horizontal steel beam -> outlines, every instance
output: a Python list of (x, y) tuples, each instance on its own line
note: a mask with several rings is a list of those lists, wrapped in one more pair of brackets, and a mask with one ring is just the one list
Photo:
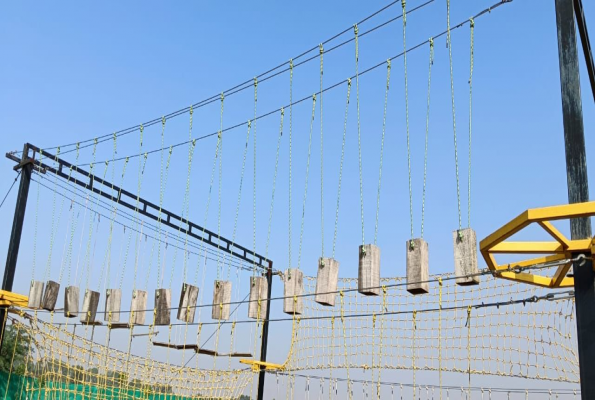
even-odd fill
[[(76, 184), (113, 202), (117, 203), (167, 226), (242, 260), (248, 262), (266, 270), (270, 262), (267, 258), (228, 239), (217, 234), (149, 201), (68, 162), (31, 144), (27, 144), (29, 150), (33, 154), (27, 154), (20, 158), (12, 153), (7, 153), (6, 157), (16, 162), (17, 166), (22, 165), (24, 160), (32, 162), (36, 170), (42, 173), (50, 172), (63, 179)], [(44, 159), (51, 160), (58, 164), (56, 168), (45, 163)], [(39, 160), (37, 154), (42, 155)]]

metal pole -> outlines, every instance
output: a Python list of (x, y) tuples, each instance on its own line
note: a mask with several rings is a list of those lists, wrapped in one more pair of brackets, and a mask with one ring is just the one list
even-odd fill
[[(33, 164), (28, 160), (28, 147), (26, 144), (23, 149), (22, 160), (19, 166), (22, 170), (17, 198), (11, 233), (7, 255), (7, 259), (2, 284), (2, 290), (12, 291), (22, 231), (25, 214)], [(5, 321), (7, 310), (6, 306), (0, 309), (0, 321)], [(3, 343), (5, 325), (3, 322), (0, 327), (0, 337)], [(3, 344), (0, 341), (0, 350)]]
[[(583, 122), (576, 34), (574, 15), (573, 0), (555, 0), (562, 104), (566, 160), (568, 195), (569, 203), (589, 202), (586, 156)], [(582, 399), (595, 399), (595, 369), (590, 366), (595, 357), (595, 275), (590, 255), (583, 264), (573, 263), (574, 275), (577, 329), (581, 390)], [(578, 218), (571, 220), (571, 239), (584, 239), (592, 237), (590, 218)]]
[[(272, 279), (273, 275), (272, 268), (273, 263), (270, 260), (266, 275), (268, 285), (267, 296), (267, 305), (265, 319), (263, 324), (263, 328), (261, 342), (261, 353), (260, 362), (266, 362), (268, 339), (269, 321), (271, 305)], [(257, 396), (257, 400), (264, 400), (264, 390), (266, 371), (262, 365), (259, 374), (258, 391)]]

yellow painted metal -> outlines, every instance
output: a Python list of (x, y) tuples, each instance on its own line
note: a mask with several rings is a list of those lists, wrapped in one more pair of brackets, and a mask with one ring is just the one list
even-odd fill
[[(552, 225), (550, 221), (595, 216), (595, 202), (588, 202), (574, 204), (540, 208), (527, 210), (484, 239), (480, 243), (480, 250), (490, 270), (494, 272), (495, 277), (506, 279), (548, 288), (574, 287), (574, 278), (566, 276), (571, 266), (571, 262), (559, 265), (552, 277), (532, 273), (522, 269), (531, 266), (573, 258), (573, 253), (590, 253), (592, 258), (595, 253), (595, 239), (570, 240)], [(539, 224), (555, 241), (520, 242), (506, 240), (533, 223)], [(510, 264), (498, 265), (494, 254), (548, 254), (544, 256)]]
[(240, 359), (239, 362), (243, 364), (251, 365), (251, 367), (254, 372), (258, 372), (262, 370), (279, 371), (284, 369), (284, 365), (280, 364), (271, 363), (248, 359)]
[(0, 290), (0, 306), (8, 307), (12, 306), (19, 307), (27, 307), (28, 303), (28, 296), (23, 295), (4, 290)]
[(548, 221), (539, 221), (538, 224), (555, 239), (565, 248), (569, 248), (569, 244), (568, 241), (564, 235)]

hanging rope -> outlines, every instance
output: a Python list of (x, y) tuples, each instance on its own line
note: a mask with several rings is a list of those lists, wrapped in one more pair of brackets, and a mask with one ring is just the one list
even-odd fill
[(320, 164), (321, 172), (321, 180), (320, 178), (321, 186), (321, 257), (324, 258), (324, 197), (323, 193), (324, 185), (323, 153), (324, 155), (323, 147), (324, 149), (323, 134), (323, 57), (324, 49), (322, 43), (319, 45), (320, 63), (320, 152), (321, 160)]
[(406, 31), (406, 4), (405, 0), (402, 0), (402, 8), (403, 16), (402, 20), (403, 30), (403, 46), (404, 50), (403, 54), (404, 66), (404, 77), (405, 83), (404, 88), (405, 92), (406, 130), (407, 146), (408, 168), (408, 172), (410, 216), (410, 230), (411, 236), (410, 247), (413, 248), (414, 244), (413, 240), (414, 236), (413, 225), (413, 213), (412, 190), (411, 158), (409, 125), (408, 102), (408, 86), (407, 63)]
[(293, 76), (293, 60), (289, 60), (290, 68), (290, 79), (289, 92), (290, 96), (289, 108), (290, 112), (289, 119), (289, 158), (288, 156), (289, 164), (289, 177), (288, 188), (289, 192), (288, 201), (288, 268), (291, 268), (292, 264), (291, 262), (292, 252), (292, 218), (291, 220), (292, 212), (292, 110), (293, 102), (292, 98)]
[[(223, 93), (221, 93), (220, 100), (220, 128), (218, 136), (219, 150), (217, 157), (219, 162), (218, 181), (218, 203), (217, 226), (217, 234), (221, 236), (221, 222), (222, 200), (222, 172), (223, 144), (222, 137), (223, 123), (224, 101), (225, 97)], [(220, 264), (222, 270), (223, 268), (223, 262), (220, 250), (218, 252), (218, 265)], [(218, 241), (217, 249), (219, 250), (220, 241)], [(228, 277), (229, 275), (229, 263), (228, 265)]]
[[(254, 113), (253, 144), (253, 251), (256, 252), (256, 192), (257, 188), (256, 186), (257, 164), (257, 132), (256, 127), (257, 99), (257, 95), (258, 81), (256, 77), (254, 79)], [(256, 259), (254, 259), (253, 266), (253, 276), (257, 275), (256, 274)]]
[(283, 133), (284, 109), (281, 109), (281, 116), (279, 134), (277, 144), (275, 162), (275, 167), (273, 180), (271, 200), (270, 210), (269, 217), (267, 233), (267, 239), (265, 249), (265, 257), (268, 258), (268, 254), (270, 239), (271, 230), (273, 214), (277, 174), (281, 140)]
[[(245, 169), (247, 154), (249, 143), (250, 134), (252, 123), (250, 119), (247, 124), (248, 127), (246, 137), (245, 145), (243, 153), (242, 165), (238, 195), (236, 206), (234, 221), (234, 226), (232, 236), (232, 248), (235, 244), (236, 237), (239, 214), (241, 199)], [(231, 256), (228, 259), (228, 272), (231, 262)], [(228, 280), (229, 278), (229, 271), (228, 273)]]
[(380, 154), (380, 158), (379, 175), (377, 196), (376, 219), (375, 223), (374, 244), (377, 244), (378, 231), (379, 221), (379, 208), (380, 204), (381, 182), (382, 175), (383, 157), (384, 143), (386, 123), (387, 108), (388, 100), (388, 96), (390, 83), (391, 61), (389, 58), (387, 61), (387, 74), (385, 94), (384, 104), (383, 119)]
[(450, 77), (451, 85), (451, 98), (452, 106), (453, 128), (454, 147), (456, 182), (457, 197), (458, 217), (458, 224), (459, 236), (461, 236), (462, 222), (461, 213), (460, 190), (459, 177), (458, 154), (457, 144), (456, 121), (455, 106), (454, 83), (453, 65), (452, 56), (451, 30), (450, 25), (450, 0), (446, 0), (447, 6), (447, 45), (449, 52)]
[(298, 269), (300, 269), (301, 264), (301, 260), (303, 241), (303, 236), (306, 204), (308, 187), (309, 170), (311, 155), (312, 134), (313, 130), (313, 125), (315, 117), (316, 103), (316, 96), (315, 93), (312, 97), (312, 112), (310, 124), (309, 134), (308, 151), (306, 171), (302, 213), (300, 233), (299, 249), (298, 258)]
[(347, 97), (346, 101), (344, 122), (342, 143), (341, 152), (340, 166), (339, 173), (339, 179), (337, 197), (337, 205), (336, 210), (334, 231), (332, 253), (332, 258), (336, 257), (335, 256), (338, 228), (339, 208), (340, 203), (341, 191), (342, 176), (344, 160), (345, 151), (345, 147), (347, 127), (349, 105), (350, 101), (351, 84), (351, 79), (348, 79), (347, 84)]
[(423, 240), (424, 232), (425, 210), (426, 185), (427, 175), (428, 142), (429, 132), (430, 109), (431, 89), (431, 84), (432, 68), (434, 60), (434, 41), (432, 37), (429, 40), (430, 51), (429, 62), (428, 86), (427, 101), (426, 126), (425, 139), (424, 162), (424, 175), (423, 179), (422, 200), (421, 230), (421, 237)]
[(366, 244), (365, 243), (364, 230), (364, 211), (363, 188), (362, 156), (361, 155), (361, 137), (360, 114), (359, 89), (359, 71), (358, 67), (359, 61), (359, 51), (358, 28), (357, 24), (354, 25), (355, 45), (355, 58), (356, 80), (356, 92), (357, 114), (358, 143), (359, 166), (360, 196), (360, 202), (362, 229), (362, 245)]
[(475, 23), (473, 18), (470, 18), (470, 66), (469, 89), (469, 139), (468, 170), (468, 227), (472, 226), (471, 225), (471, 218), (470, 220), (471, 212), (471, 163), (472, 141), (472, 84), (474, 61), (474, 29)]

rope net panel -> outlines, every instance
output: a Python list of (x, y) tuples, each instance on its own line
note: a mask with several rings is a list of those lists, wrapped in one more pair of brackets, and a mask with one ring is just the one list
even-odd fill
[[(378, 370), (419, 370), (514, 377), (575, 383), (579, 382), (579, 370), (575, 336), (574, 299), (505, 304), (513, 300), (545, 295), (548, 291), (533, 286), (516, 284), (508, 281), (486, 278), (477, 286), (458, 287), (448, 274), (431, 282), (429, 295), (414, 296), (406, 292), (405, 278), (387, 278), (380, 280), (384, 290), (380, 296), (363, 296), (357, 293), (357, 279), (339, 279), (340, 302), (334, 307), (325, 307), (315, 302), (312, 296), (304, 296), (304, 312), (294, 325), (295, 339), (285, 368), (289, 371), (348, 369)], [(304, 276), (304, 293), (314, 293), (316, 284), (315, 278)]]
[[(130, 399), (138, 398), (153, 399), (169, 398), (220, 399), (238, 399), (252, 381), (254, 373), (248, 369), (202, 369), (190, 366), (183, 366), (158, 361), (151, 357), (142, 357), (101, 344), (70, 332), (64, 326), (60, 327), (29, 316), (28, 321), (21, 322), (15, 319), (12, 324), (13, 330), (18, 331), (17, 340), (25, 340), (30, 343), (28, 355), (20, 371), (12, 371), (6, 379), (8, 383), (5, 389), (5, 395), (10, 391), (10, 398), (16, 399), (27, 398), (67, 398), (107, 398)], [(92, 331), (93, 327), (84, 327), (86, 336)], [(100, 334), (98, 329), (94, 337), (104, 336), (105, 328)]]

